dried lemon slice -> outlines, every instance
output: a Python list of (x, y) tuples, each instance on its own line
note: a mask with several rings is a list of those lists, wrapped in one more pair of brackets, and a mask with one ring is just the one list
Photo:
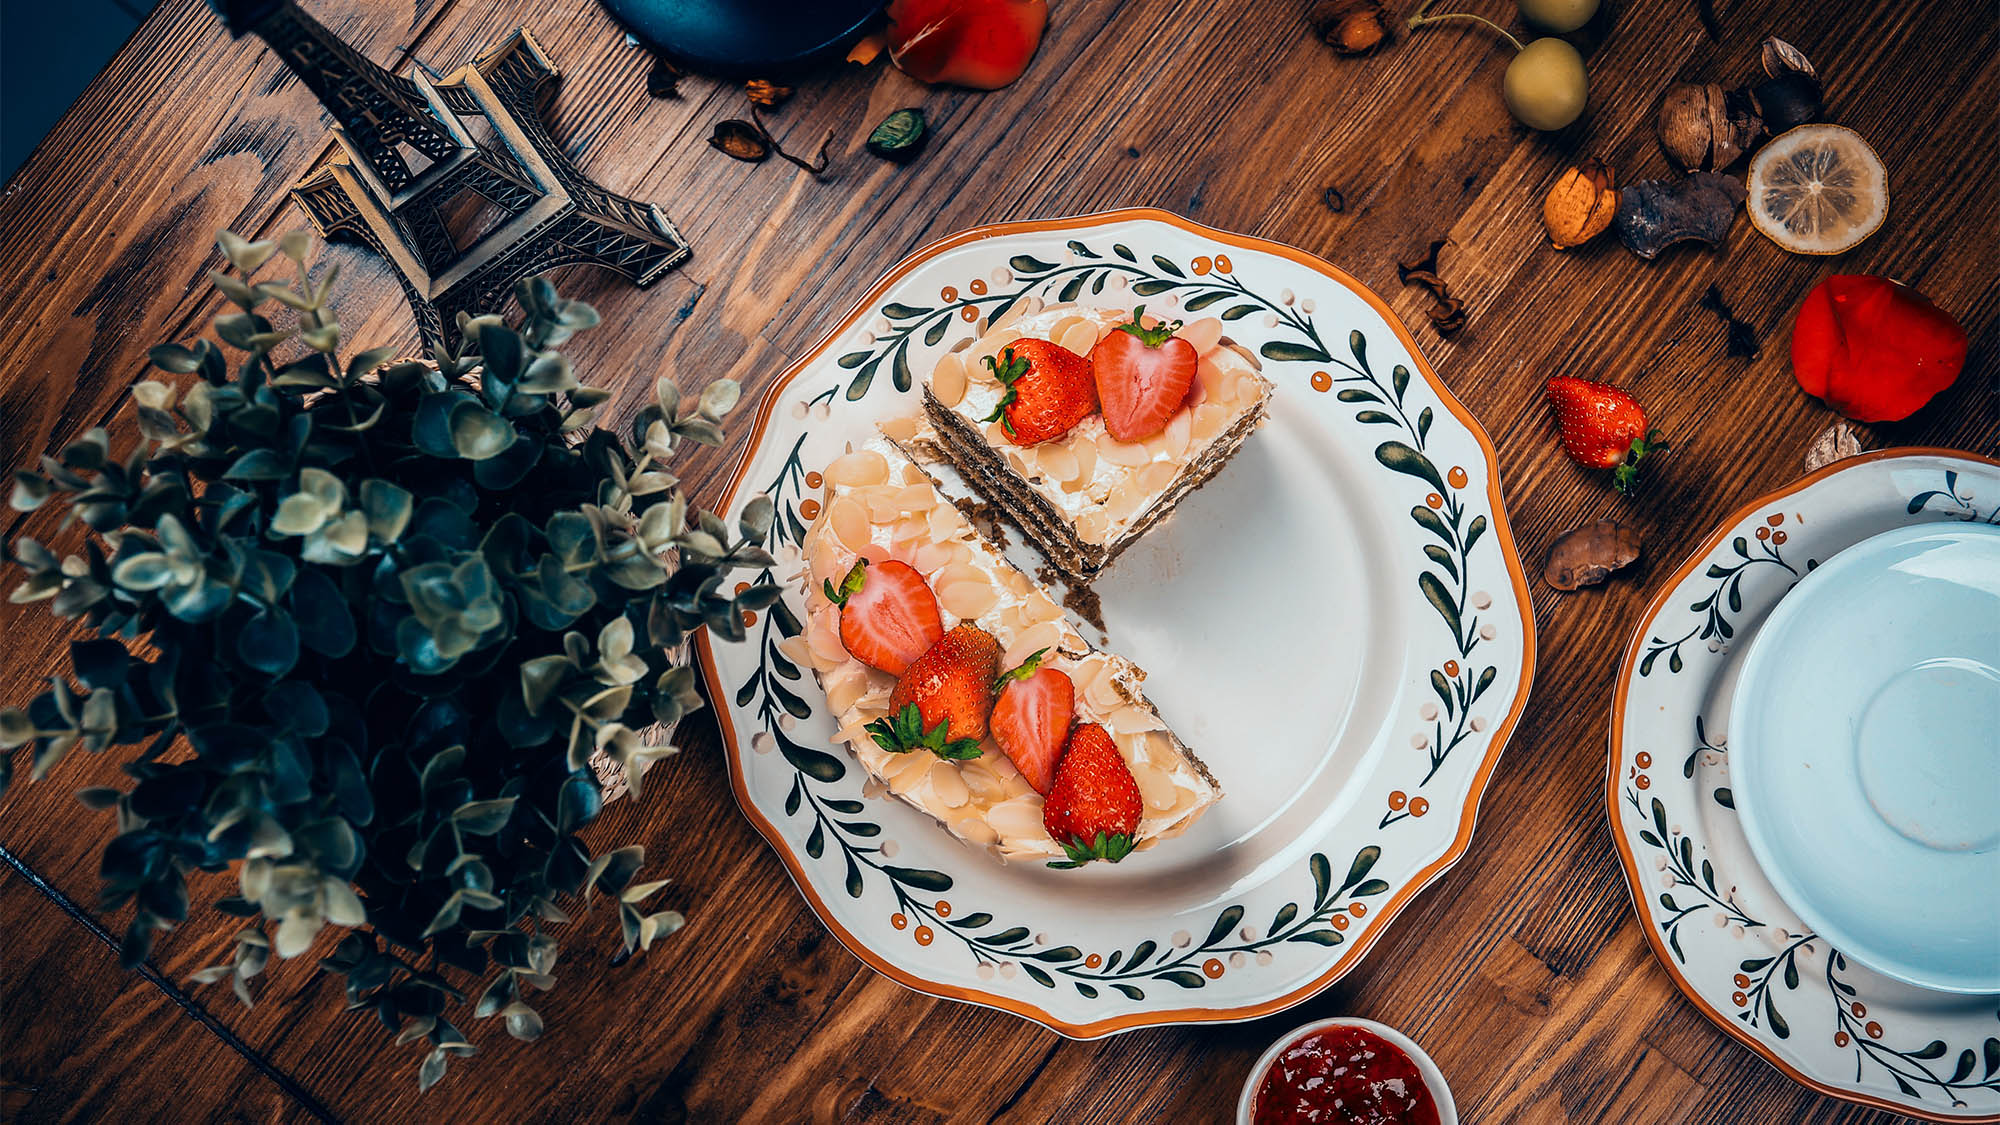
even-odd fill
[(1768, 142), (1752, 161), (1749, 172), (1747, 209), (1756, 228), (1786, 250), (1804, 254), (1831, 255), (1850, 249), (1874, 233), (1883, 223), (1889, 202), (1886, 169), (1874, 150), (1853, 130), (1832, 124), (1808, 124), (1791, 130)]

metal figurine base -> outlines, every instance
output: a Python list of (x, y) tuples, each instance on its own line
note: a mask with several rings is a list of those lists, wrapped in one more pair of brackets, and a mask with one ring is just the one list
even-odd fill
[[(612, 269), (643, 288), (689, 257), (691, 248), (658, 208), (607, 191), (575, 167), (550, 137), (540, 115), (560, 76), (528, 31), (518, 29), (499, 46), (441, 79), (428, 77), (420, 67), (401, 77), (373, 63), (298, 8), (294, 0), (211, 0), (233, 35), (256, 33), (317, 96), (333, 118), (341, 151), (294, 186), (291, 193), (323, 239), (367, 245), (395, 268), (427, 345), (448, 345), (455, 338), (457, 314), (498, 311), (518, 280), (567, 264), (590, 264)], [(465, 203), (468, 192), (497, 215), (491, 228), (461, 247), (456, 245), (448, 218)]]

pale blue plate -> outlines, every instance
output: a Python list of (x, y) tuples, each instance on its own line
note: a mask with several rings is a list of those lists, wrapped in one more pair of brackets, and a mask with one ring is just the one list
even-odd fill
[(1889, 531), (1843, 550), (1806, 576), (1784, 597), (1752, 640), (1736, 687), (1728, 741), (1735, 804), (1752, 851), (1773, 886), (1798, 915), (1854, 961), (1919, 987), (1959, 993), (2000, 993), (2000, 528), (1971, 524), (1930, 524)]

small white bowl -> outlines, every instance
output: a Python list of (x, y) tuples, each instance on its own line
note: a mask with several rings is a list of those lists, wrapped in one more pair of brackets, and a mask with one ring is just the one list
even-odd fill
[(1368, 1031), (1400, 1049), (1413, 1060), (1437, 1108), (1441, 1125), (1458, 1125), (1458, 1116), (1448, 1085), (1436, 1064), (1417, 1044), (1399, 1031), (1374, 1021), (1351, 1017), (1333, 1017), (1316, 1021), (1294, 1028), (1278, 1038), (1254, 1064), (1240, 1094), (1237, 1116), (1237, 1125), (1252, 1125), (1256, 1095), (1269, 1069), (1283, 1050), (1301, 1038), (1334, 1027), (1351, 1027)]

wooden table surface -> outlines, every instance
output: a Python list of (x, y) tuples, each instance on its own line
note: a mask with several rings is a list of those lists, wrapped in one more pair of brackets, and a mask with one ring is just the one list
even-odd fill
[[(1673, 566), (1731, 509), (1801, 473), (1805, 447), (1833, 416), (1795, 388), (1786, 357), (1791, 312), (1812, 284), (1834, 271), (1886, 274), (1918, 285), (1970, 329), (1973, 369), (1914, 421), (1868, 431), (1870, 444), (1937, 444), (1993, 453), (2000, 438), (1995, 396), (2000, 42), (1993, 5), (1946, 0), (1714, 0), (1722, 39), (1705, 36), (1694, 0), (1618, 0), (1615, 27), (1590, 52), (1592, 106), (1584, 123), (1550, 138), (1511, 125), (1498, 95), (1506, 57), (1485, 34), (1459, 27), (1415, 35), (1368, 59), (1338, 59), (1305, 28), (1298, 0), (1057, 0), (1048, 37), (1026, 78), (998, 94), (924, 89), (884, 65), (816, 75), (773, 120), (778, 136), (800, 150), (835, 132), (828, 176), (726, 160), (703, 143), (714, 121), (744, 113), (735, 86), (691, 77), (678, 100), (646, 95), (647, 61), (588, 0), (309, 0), (308, 8), (377, 61), (452, 66), (525, 24), (566, 72), (553, 130), (582, 165), (614, 189), (662, 204), (695, 245), (693, 261), (647, 292), (582, 271), (561, 280), (606, 315), (571, 354), (630, 413), (662, 370), (693, 386), (727, 374), (755, 393), (812, 343), (883, 269), (922, 243), (970, 224), (1146, 204), (1316, 251), (1376, 289), (1410, 322), (1433, 365), (1496, 439), (1514, 527), (1531, 570), (1560, 531), (1608, 512), (1640, 526), (1646, 558), (1606, 588), (1566, 596), (1535, 584), (1541, 658), (1534, 694), (1488, 794), (1471, 854), (1411, 907), (1357, 970), (1297, 1010), (1245, 1025), (1151, 1031), (1074, 1043), (1015, 1017), (915, 995), (873, 973), (829, 937), (732, 803), (713, 722), (693, 720), (642, 802), (618, 801), (592, 830), (592, 843), (642, 841), (687, 929), (615, 968), (616, 928), (602, 912), (571, 927), (543, 1041), (529, 1045), (467, 1020), (483, 1050), (419, 1099), (416, 1047), (396, 1047), (305, 957), (272, 967), (255, 1008), (178, 982), (224, 957), (235, 924), (206, 906), (229, 881), (198, 876), (193, 918), (158, 944), (155, 973), (122, 973), (106, 940), (126, 919), (91, 909), (109, 819), (77, 804), (74, 789), (119, 781), (115, 757), (74, 753), (43, 783), (19, 779), (1, 804), (0, 979), (0, 1120), (635, 1120), (680, 1122), (1225, 1121), (1252, 1059), (1285, 1027), (1334, 1012), (1382, 1019), (1419, 1039), (1444, 1067), (1466, 1121), (1756, 1122), (1890, 1120), (1802, 1089), (1709, 1024), (1676, 990), (1645, 944), (1607, 833), (1602, 784), (1613, 669), (1641, 608)], [(207, 323), (216, 228), (268, 234), (305, 225), (284, 191), (327, 147), (317, 103), (254, 40), (230, 41), (200, 0), (166, 0), (0, 197), (0, 464), (23, 464), (113, 416), (152, 342), (187, 339)], [(1828, 80), (1830, 114), (1869, 137), (1889, 166), (1894, 192), (1887, 225), (1861, 249), (1827, 261), (1784, 254), (1739, 219), (1726, 247), (1639, 261), (1608, 239), (1576, 253), (1552, 252), (1538, 224), (1541, 194), (1565, 165), (1594, 151), (1627, 181), (1667, 174), (1650, 125), (1658, 93), (1674, 79), (1741, 81), (1771, 33), (1798, 44)], [(1633, 388), (1677, 443), (1642, 500), (1628, 504), (1561, 456), (1538, 392), (1555, 372), (1603, 378)], [(412, 344), (415, 332), (391, 279), (370, 257), (340, 247), (347, 339)], [(0, 607), (0, 702), (24, 702), (67, 640), (39, 608)], [(1470, 309), (1469, 326), (1444, 341), (1425, 322), (1426, 297), (1397, 285), (1394, 263), (1447, 236), (1441, 271)], [(887, 110), (918, 103), (937, 125), (931, 147), (907, 169), (874, 160), (861, 142)], [(1696, 303), (1711, 282), (1764, 339), (1757, 361), (1727, 357), (1721, 323)], [(708, 497), (746, 435), (736, 426), (731, 448), (685, 466)]]

